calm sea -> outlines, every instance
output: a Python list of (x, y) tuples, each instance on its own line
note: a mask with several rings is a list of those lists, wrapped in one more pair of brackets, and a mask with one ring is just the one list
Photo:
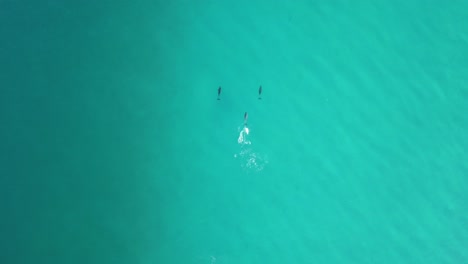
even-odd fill
[[(106, 263), (169, 264), (390, 263), (457, 264), (468, 263), (468, 1), (264, 1), (182, 1), (57, 1), (0, 0), (0, 263)], [(222, 87), (221, 99), (216, 101), (218, 86)], [(259, 85), (264, 91), (258, 100)]]

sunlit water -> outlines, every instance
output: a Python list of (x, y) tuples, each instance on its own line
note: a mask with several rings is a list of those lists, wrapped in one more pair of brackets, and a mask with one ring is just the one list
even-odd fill
[[(0, 163), (1, 263), (198, 263), (203, 264), (274, 263), (468, 263), (468, 164), (468, 10), (467, 1), (352, 1), (142, 1), (132, 2), (0, 1), (0, 112), (2, 147)], [(258, 86), (262, 85), (262, 99), (258, 99)], [(248, 125), (241, 117), (248, 111)], [(218, 86), (223, 89), (217, 101)]]

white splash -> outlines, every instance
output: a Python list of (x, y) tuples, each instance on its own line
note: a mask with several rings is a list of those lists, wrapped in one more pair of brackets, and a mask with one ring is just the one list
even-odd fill
[(262, 155), (258, 153), (254, 152), (254, 151), (251, 145), (251, 141), (248, 138), (250, 131), (247, 126), (243, 126), (239, 133), (238, 142), (241, 146), (240, 153), (234, 155), (235, 159), (239, 158), (241, 164), (240, 164), (242, 168), (252, 170), (259, 171), (263, 170), (264, 166), (268, 163), (268, 160)]
[(249, 130), (248, 127), (244, 126), (244, 128), (240, 131), (238, 139), (238, 143), (241, 144), (250, 144), (252, 143), (248, 140), (247, 139), (247, 135), (249, 134)]

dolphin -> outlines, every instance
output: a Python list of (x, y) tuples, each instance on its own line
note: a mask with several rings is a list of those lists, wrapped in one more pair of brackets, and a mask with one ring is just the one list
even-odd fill
[(262, 90), (262, 86), (260, 86), (258, 91), (259, 95), (258, 99), (263, 99), (261, 98)]
[(247, 125), (248, 115), (247, 111), (246, 113), (245, 111), (244, 118), (244, 125)]
[(222, 86), (219, 86), (218, 91), (218, 95), (217, 100), (220, 100), (220, 96), (222, 88), (220, 87)]

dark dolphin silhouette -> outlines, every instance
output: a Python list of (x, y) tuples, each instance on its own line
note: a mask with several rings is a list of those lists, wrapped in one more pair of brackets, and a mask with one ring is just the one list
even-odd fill
[(217, 100), (220, 100), (220, 96), (222, 88), (220, 87), (222, 86), (219, 86), (218, 91), (218, 95)]
[(258, 99), (263, 99), (261, 98), (262, 90), (262, 86), (260, 86), (258, 91), (259, 95)]

